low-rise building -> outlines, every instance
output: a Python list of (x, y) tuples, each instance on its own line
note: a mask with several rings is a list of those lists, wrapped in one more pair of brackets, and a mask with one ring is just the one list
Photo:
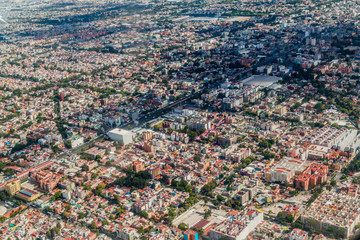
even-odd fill
[(249, 234), (263, 221), (263, 213), (258, 211), (254, 209), (246, 209), (239, 213), (233, 217), (225, 220), (210, 230), (210, 240), (218, 240), (222, 238), (227, 238), (230, 240), (241, 240), (246, 239)]
[(357, 197), (347, 194), (347, 192), (342, 192), (338, 193), (334, 191), (325, 191), (313, 202), (309, 208), (305, 210), (301, 216), (301, 220), (305, 222), (309, 227), (322, 231), (327, 232), (332, 231), (333, 235), (335, 230), (338, 237), (346, 238), (350, 236), (353, 232), (356, 226), (360, 221), (360, 203)]

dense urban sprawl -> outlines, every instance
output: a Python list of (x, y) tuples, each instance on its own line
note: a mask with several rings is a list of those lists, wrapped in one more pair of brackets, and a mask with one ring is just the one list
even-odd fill
[(360, 5), (358, 0), (243, 0), (80, 0), (0, 0), (0, 239), (54, 239), (189, 240), (208, 239), (212, 240), (277, 239), (291, 240), (356, 239), (360, 236), (360, 124)]

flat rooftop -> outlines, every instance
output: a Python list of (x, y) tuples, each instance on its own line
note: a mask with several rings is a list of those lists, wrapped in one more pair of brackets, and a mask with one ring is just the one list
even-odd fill
[(123, 135), (125, 135), (131, 133), (133, 132), (124, 129), (116, 128), (108, 132), (109, 133)]
[(274, 76), (269, 76), (255, 75), (253, 76), (252, 76), (243, 80), (242, 82), (244, 85), (245, 86), (253, 85), (256, 86), (264, 87), (268, 87), (273, 84), (279, 81), (281, 78)]

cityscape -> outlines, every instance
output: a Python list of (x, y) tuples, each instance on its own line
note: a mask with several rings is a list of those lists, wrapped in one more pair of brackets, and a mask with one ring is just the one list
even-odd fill
[(112, 240), (295, 240), (360, 239), (360, 0), (111, 0), (0, 0), (0, 239), (37, 240)]

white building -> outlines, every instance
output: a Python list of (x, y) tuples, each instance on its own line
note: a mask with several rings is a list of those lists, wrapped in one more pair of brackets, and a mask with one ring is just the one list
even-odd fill
[(71, 198), (71, 191), (64, 191), (63, 190), (62, 195), (65, 199), (70, 200)]
[(71, 143), (71, 147), (74, 148), (75, 148), (83, 144), (84, 144), (84, 138), (80, 136), (74, 136), (70, 139)]
[(122, 129), (117, 128), (108, 132), (108, 136), (113, 140), (116, 141), (120, 141), (124, 144), (122, 145), (127, 145), (133, 142), (133, 133), (130, 131), (129, 131)]

